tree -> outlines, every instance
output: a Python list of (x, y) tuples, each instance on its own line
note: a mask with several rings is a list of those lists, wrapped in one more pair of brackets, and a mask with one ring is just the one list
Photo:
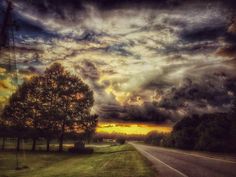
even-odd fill
[(5, 142), (7, 135), (7, 131), (8, 133), (7, 128), (5, 125), (4, 121), (2, 120), (0, 120), (0, 137), (2, 137), (2, 141), (1, 150), (4, 150), (5, 148)]
[(223, 152), (230, 151), (231, 144), (229, 143), (232, 135), (230, 135), (231, 127), (231, 123), (229, 118), (226, 113), (214, 113), (210, 114), (204, 114), (200, 116), (194, 115), (183, 119), (176, 124), (173, 129), (170, 140), (172, 141), (171, 145), (174, 147), (184, 149), (195, 149), (199, 150)]
[(59, 144), (59, 151), (63, 151), (63, 144), (65, 132), (71, 132), (75, 131), (77, 132), (81, 131), (84, 132), (88, 132), (96, 126), (97, 116), (90, 116), (91, 107), (93, 106), (94, 101), (93, 97), (93, 93), (86, 84), (82, 82), (82, 80), (75, 76), (70, 74), (63, 68), (61, 64), (56, 63), (46, 70), (45, 75), (46, 80), (47, 84), (47, 90), (45, 95), (45, 99), (47, 107), (47, 111), (50, 116), (50, 119), (53, 120), (56, 130), (58, 134)]
[[(23, 138), (23, 133), (24, 131), (24, 137), (31, 137), (33, 141), (32, 146), (32, 151), (34, 151), (36, 147), (36, 140), (39, 135), (38, 136), (40, 129), (40, 121), (42, 121), (41, 113), (42, 107), (42, 88), (43, 78), (40, 76), (36, 76), (27, 81), (22, 85), (20, 87), (15, 94), (12, 95), (10, 99), (10, 105), (6, 106), (3, 112), (4, 118), (5, 116), (5, 121), (9, 124), (14, 133), (15, 133), (22, 136)], [(18, 145), (17, 149), (19, 149), (19, 141), (20, 137), (18, 137)], [(23, 131), (21, 132), (19, 132), (21, 130)]]
[(148, 133), (145, 140), (146, 143), (154, 145), (158, 145), (158, 147), (161, 143), (161, 142), (165, 135), (161, 133), (159, 133), (156, 131), (152, 131)]
[(40, 76), (35, 76), (32, 78), (27, 82), (26, 83), (24, 88), (26, 93), (26, 97), (24, 101), (27, 106), (28, 110), (28, 118), (27, 123), (31, 130), (30, 133), (33, 142), (32, 145), (32, 151), (35, 151), (36, 147), (36, 141), (39, 136), (40, 132), (41, 131), (42, 131), (44, 125), (42, 124), (43, 120), (43, 116), (42, 118), (43, 112), (43, 90), (44, 78)]
[(43, 107), (44, 111), (42, 112), (42, 116), (43, 118), (41, 122), (43, 126), (42, 131), (40, 132), (42, 132), (41, 136), (46, 139), (46, 151), (49, 152), (50, 150), (50, 143), (52, 139), (56, 137), (57, 129), (57, 125), (56, 125), (54, 120), (52, 119), (54, 114), (53, 113), (55, 112), (48, 112), (45, 107)]
[(226, 86), (229, 91), (233, 93), (234, 97), (233, 98), (232, 105), (232, 109), (230, 113), (229, 112), (230, 125), (231, 123), (230, 132), (230, 138), (229, 143), (231, 150), (231, 151), (236, 152), (236, 78), (232, 79), (230, 79), (225, 83), (227, 83)]
[(199, 125), (200, 121), (200, 120), (199, 116), (195, 115), (191, 116), (193, 117), (187, 117), (178, 122), (173, 128), (172, 137), (174, 141), (174, 145), (176, 148), (187, 149), (193, 149), (195, 145), (198, 135), (196, 131), (196, 127)]
[(10, 97), (9, 104), (5, 106), (2, 117), (4, 122), (5, 122), (5, 126), (8, 126), (11, 130), (11, 135), (17, 137), (17, 141), (16, 150), (19, 151), (20, 149), (20, 144), (21, 138), (22, 138), (26, 135), (27, 131), (27, 128), (28, 108), (24, 101), (26, 96), (26, 89), (25, 91), (26, 84), (21, 85), (18, 90)]
[(56, 63), (47, 69), (44, 75), (32, 77), (29, 81), (24, 82), (11, 97), (8, 105), (4, 109), (2, 122), (4, 122), (4, 126), (10, 127), (12, 135), (18, 135), (17, 151), (20, 149), (20, 139), (27, 136), (33, 139), (32, 150), (35, 150), (37, 138), (42, 137), (47, 138), (47, 151), (49, 151), (50, 144), (50, 140), (56, 136), (59, 140), (59, 151), (63, 151), (63, 146), (64, 136), (67, 134), (77, 134), (79, 133), (83, 135), (83, 139), (89, 139), (94, 132), (97, 124), (97, 115), (91, 115), (90, 113), (94, 102), (93, 93), (89, 88), (82, 80), (66, 71), (61, 64)]
[(116, 143), (117, 143), (121, 145), (125, 144), (126, 140), (125, 138), (118, 138), (117, 140), (116, 138)]

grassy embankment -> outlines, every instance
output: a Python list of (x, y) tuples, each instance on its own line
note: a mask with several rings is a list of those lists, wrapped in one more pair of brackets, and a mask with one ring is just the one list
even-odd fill
[(30, 153), (32, 152), (21, 153), (19, 156), (21, 166), (25, 165), (29, 167), (28, 169), (17, 171), (15, 169), (16, 162), (15, 159), (15, 153), (11, 152), (0, 152), (0, 177), (111, 177), (151, 177), (155, 176), (155, 173), (148, 162), (130, 145), (121, 145), (119, 146), (107, 146), (95, 147), (95, 152), (90, 155), (83, 155), (63, 153), (52, 153), (40, 152)]

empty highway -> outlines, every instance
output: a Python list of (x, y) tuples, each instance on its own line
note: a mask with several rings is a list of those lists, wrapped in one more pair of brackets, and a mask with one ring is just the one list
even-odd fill
[(212, 157), (201, 154), (199, 154), (183, 151), (168, 149), (159, 147), (151, 146), (135, 143), (130, 143), (144, 156), (151, 161), (154, 166), (158, 172), (158, 177), (236, 177), (236, 161), (217, 157)]

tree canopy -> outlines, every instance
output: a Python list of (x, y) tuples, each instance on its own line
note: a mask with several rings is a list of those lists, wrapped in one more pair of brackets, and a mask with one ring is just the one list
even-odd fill
[(230, 116), (229, 114), (223, 113), (213, 113), (211, 114), (195, 115), (185, 118), (180, 121), (174, 126), (173, 130), (170, 135), (164, 139), (164, 146), (176, 147), (182, 149), (199, 150), (219, 152), (230, 152), (235, 151), (235, 140), (236, 142), (235, 135), (232, 133), (235, 132), (234, 121), (235, 123), (235, 118)]
[(30, 80), (23, 83), (11, 97), (8, 105), (4, 108), (1, 121), (3, 126), (8, 126), (11, 130), (8, 136), (17, 136), (18, 139), (29, 137), (33, 139), (32, 150), (35, 150), (35, 146), (37, 138), (42, 137), (46, 138), (49, 142), (53, 138), (58, 138), (59, 142), (59, 151), (63, 151), (63, 142), (65, 134), (82, 134), (83, 139), (88, 139), (94, 131), (97, 123), (97, 115), (91, 115), (91, 109), (94, 103), (93, 92), (84, 82), (75, 75), (71, 75), (61, 64), (55, 62), (51, 67), (47, 68), (44, 74), (40, 76), (33, 76)]

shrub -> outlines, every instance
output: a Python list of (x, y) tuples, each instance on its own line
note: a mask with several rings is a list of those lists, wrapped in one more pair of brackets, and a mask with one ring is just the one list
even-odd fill
[(116, 140), (116, 144), (117, 143), (122, 145), (125, 144), (126, 140), (122, 138), (120, 138)]
[(151, 144), (154, 145), (159, 145), (157, 146), (161, 145), (162, 142), (166, 135), (162, 133), (158, 133), (157, 131), (152, 131), (148, 133), (145, 139), (145, 143)]
[(230, 118), (227, 114), (223, 113), (211, 113), (213, 114), (194, 115), (191, 117), (187, 117), (178, 122), (175, 126), (171, 134), (171, 138), (163, 144), (168, 146), (168, 143), (172, 147), (180, 148), (181, 149), (200, 150), (218, 152), (225, 152), (236, 151), (231, 148), (232, 145), (234, 147), (233, 143), (235, 139), (232, 132), (234, 132), (233, 122), (234, 119)]
[(78, 148), (72, 147), (73, 148), (69, 148), (68, 151), (68, 152), (72, 153), (85, 154), (92, 154), (94, 151), (94, 149), (90, 147), (78, 149)]

